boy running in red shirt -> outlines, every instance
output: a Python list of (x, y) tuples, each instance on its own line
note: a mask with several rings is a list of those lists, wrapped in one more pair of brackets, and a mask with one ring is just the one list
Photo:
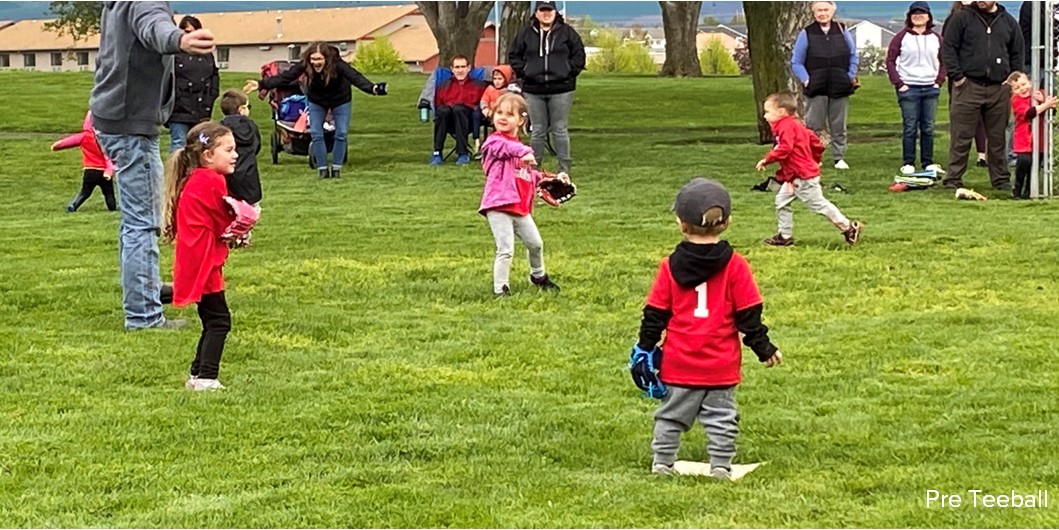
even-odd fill
[[(674, 207), (684, 239), (669, 257), (663, 259), (644, 308), (639, 337), (633, 353), (645, 353), (661, 360), (658, 378), (665, 386), (661, 404), (655, 414), (652, 471), (657, 474), (672, 474), (682, 432), (690, 429), (697, 417), (706, 430), (712, 477), (720, 479), (729, 479), (739, 421), (734, 389), (741, 381), (741, 348), (738, 334), (743, 333), (743, 341), (768, 368), (782, 363), (782, 353), (769, 341), (768, 328), (761, 322), (762, 300), (747, 261), (719, 236), (729, 227), (731, 203), (727, 190), (714, 181), (697, 177), (680, 189)], [(663, 331), (666, 335), (663, 354), (658, 348)]]
[(863, 226), (859, 221), (851, 221), (832, 203), (825, 198), (820, 183), (820, 164), (824, 147), (816, 135), (797, 118), (797, 98), (791, 93), (777, 93), (769, 96), (764, 103), (764, 118), (770, 123), (775, 140), (775, 147), (755, 166), (758, 171), (764, 170), (767, 165), (778, 161), (780, 166), (775, 177), (782, 185), (775, 198), (779, 233), (763, 242), (775, 246), (789, 246), (794, 244), (793, 231), (793, 213), (790, 206), (796, 198), (806, 204), (810, 210), (825, 216), (840, 229), (849, 245), (855, 244)]

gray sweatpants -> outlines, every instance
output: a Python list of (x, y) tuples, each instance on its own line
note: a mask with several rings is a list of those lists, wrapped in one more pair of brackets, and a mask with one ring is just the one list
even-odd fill
[(574, 97), (574, 91), (564, 93), (547, 95), (524, 94), (528, 106), (531, 135), (531, 143), (537, 163), (541, 163), (545, 154), (548, 134), (551, 133), (554, 143), (553, 147), (558, 161), (558, 171), (569, 173), (571, 169), (572, 161), (570, 153), (570, 142), (568, 128), (569, 115)]
[(847, 230), (850, 226), (850, 222), (835, 205), (825, 198), (820, 183), (820, 177), (806, 180), (798, 179), (782, 185), (775, 198), (779, 234), (786, 238), (793, 238), (793, 213), (790, 207), (794, 200), (798, 199), (805, 203), (810, 210), (825, 216), (840, 230)]
[(816, 96), (808, 99), (805, 120), (806, 126), (822, 138), (825, 130), (829, 131), (831, 151), (834, 161), (843, 160), (846, 152), (847, 144), (847, 131), (848, 97), (836, 98), (830, 98), (826, 96)]
[(517, 216), (502, 212), (494, 211), (488, 211), (486, 216), (494, 237), (497, 249), (493, 269), (494, 293), (501, 293), (504, 286), (509, 284), (509, 275), (514, 252), (514, 242), (516, 235), (527, 249), (531, 276), (540, 277), (545, 274), (543, 255), (543, 244), (542, 239), (531, 215), (523, 216)]
[(655, 414), (654, 438), (651, 446), (654, 454), (653, 463), (672, 466), (676, 459), (682, 433), (689, 430), (697, 417), (705, 429), (707, 437), (707, 450), (711, 467), (722, 467), (730, 470), (736, 451), (735, 441), (739, 431), (735, 386), (722, 389), (694, 389), (668, 385), (669, 390)]

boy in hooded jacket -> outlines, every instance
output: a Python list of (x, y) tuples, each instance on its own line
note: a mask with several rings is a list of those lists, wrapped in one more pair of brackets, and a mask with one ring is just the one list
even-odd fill
[(226, 176), (228, 192), (231, 197), (258, 206), (262, 197), (262, 193), (257, 163), (257, 156), (261, 148), (260, 132), (255, 122), (249, 118), (250, 109), (248, 100), (244, 93), (231, 89), (222, 94), (221, 107), (224, 117), (220, 123), (231, 130), (235, 139), (238, 157), (235, 172)]

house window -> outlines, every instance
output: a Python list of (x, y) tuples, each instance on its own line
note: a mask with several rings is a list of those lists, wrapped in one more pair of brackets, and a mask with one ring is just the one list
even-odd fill
[(89, 63), (89, 52), (85, 51), (77, 51), (77, 64), (80, 66), (87, 66)]
[(229, 62), (230, 52), (230, 48), (226, 47), (217, 47), (217, 62)]
[(63, 66), (63, 58), (61, 52), (52, 52), (50, 55), (51, 62), (51, 66)]
[(294, 61), (299, 60), (301, 55), (301, 46), (297, 45), (289, 45), (288, 48), (289, 52), (288, 59)]
[(23, 59), (24, 67), (29, 68), (36, 68), (36, 57), (34, 53), (27, 53), (23, 55)]
[(8, 54), (0, 54), (0, 68), (9, 68), (10, 66), (10, 55)]

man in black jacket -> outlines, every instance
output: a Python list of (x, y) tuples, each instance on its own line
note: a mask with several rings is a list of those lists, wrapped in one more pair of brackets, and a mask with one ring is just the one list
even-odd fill
[[(214, 103), (219, 95), (219, 71), (212, 54), (202, 54), (179, 53), (174, 56), (174, 85), (176, 94), (173, 111), (166, 126), (170, 129), (170, 153), (179, 148), (184, 147), (187, 133), (196, 124), (210, 120)], [(188, 15), (182, 18), (179, 24), (180, 29), (189, 32), (202, 29), (202, 23), (195, 17)]]
[(950, 125), (951, 133), (948, 172), (943, 184), (950, 188), (964, 187), (962, 178), (966, 170), (971, 142), (979, 119), (984, 123), (987, 137), (987, 159), (992, 187), (998, 190), (1011, 190), (1010, 172), (1006, 159), (1006, 131), (1010, 114), (1010, 88), (1003, 84), (1013, 69), (1019, 69), (1024, 63), (1023, 38), (1018, 24), (1005, 8), (994, 1), (979, 1), (963, 7), (946, 22), (943, 37), (942, 58), (952, 85), (952, 99), (950, 107)]
[(557, 13), (555, 2), (543, 1), (537, 2), (534, 16), (529, 25), (522, 29), (511, 44), (508, 61), (517, 79), (521, 80), (522, 89), (529, 108), (531, 132), (531, 141), (536, 159), (540, 162), (545, 152), (549, 133), (553, 134), (555, 154), (558, 160), (558, 171), (570, 173), (571, 163), (568, 124), (569, 111), (572, 105), (577, 76), (585, 69), (586, 61), (584, 46), (578, 33), (564, 22), (562, 15)]

